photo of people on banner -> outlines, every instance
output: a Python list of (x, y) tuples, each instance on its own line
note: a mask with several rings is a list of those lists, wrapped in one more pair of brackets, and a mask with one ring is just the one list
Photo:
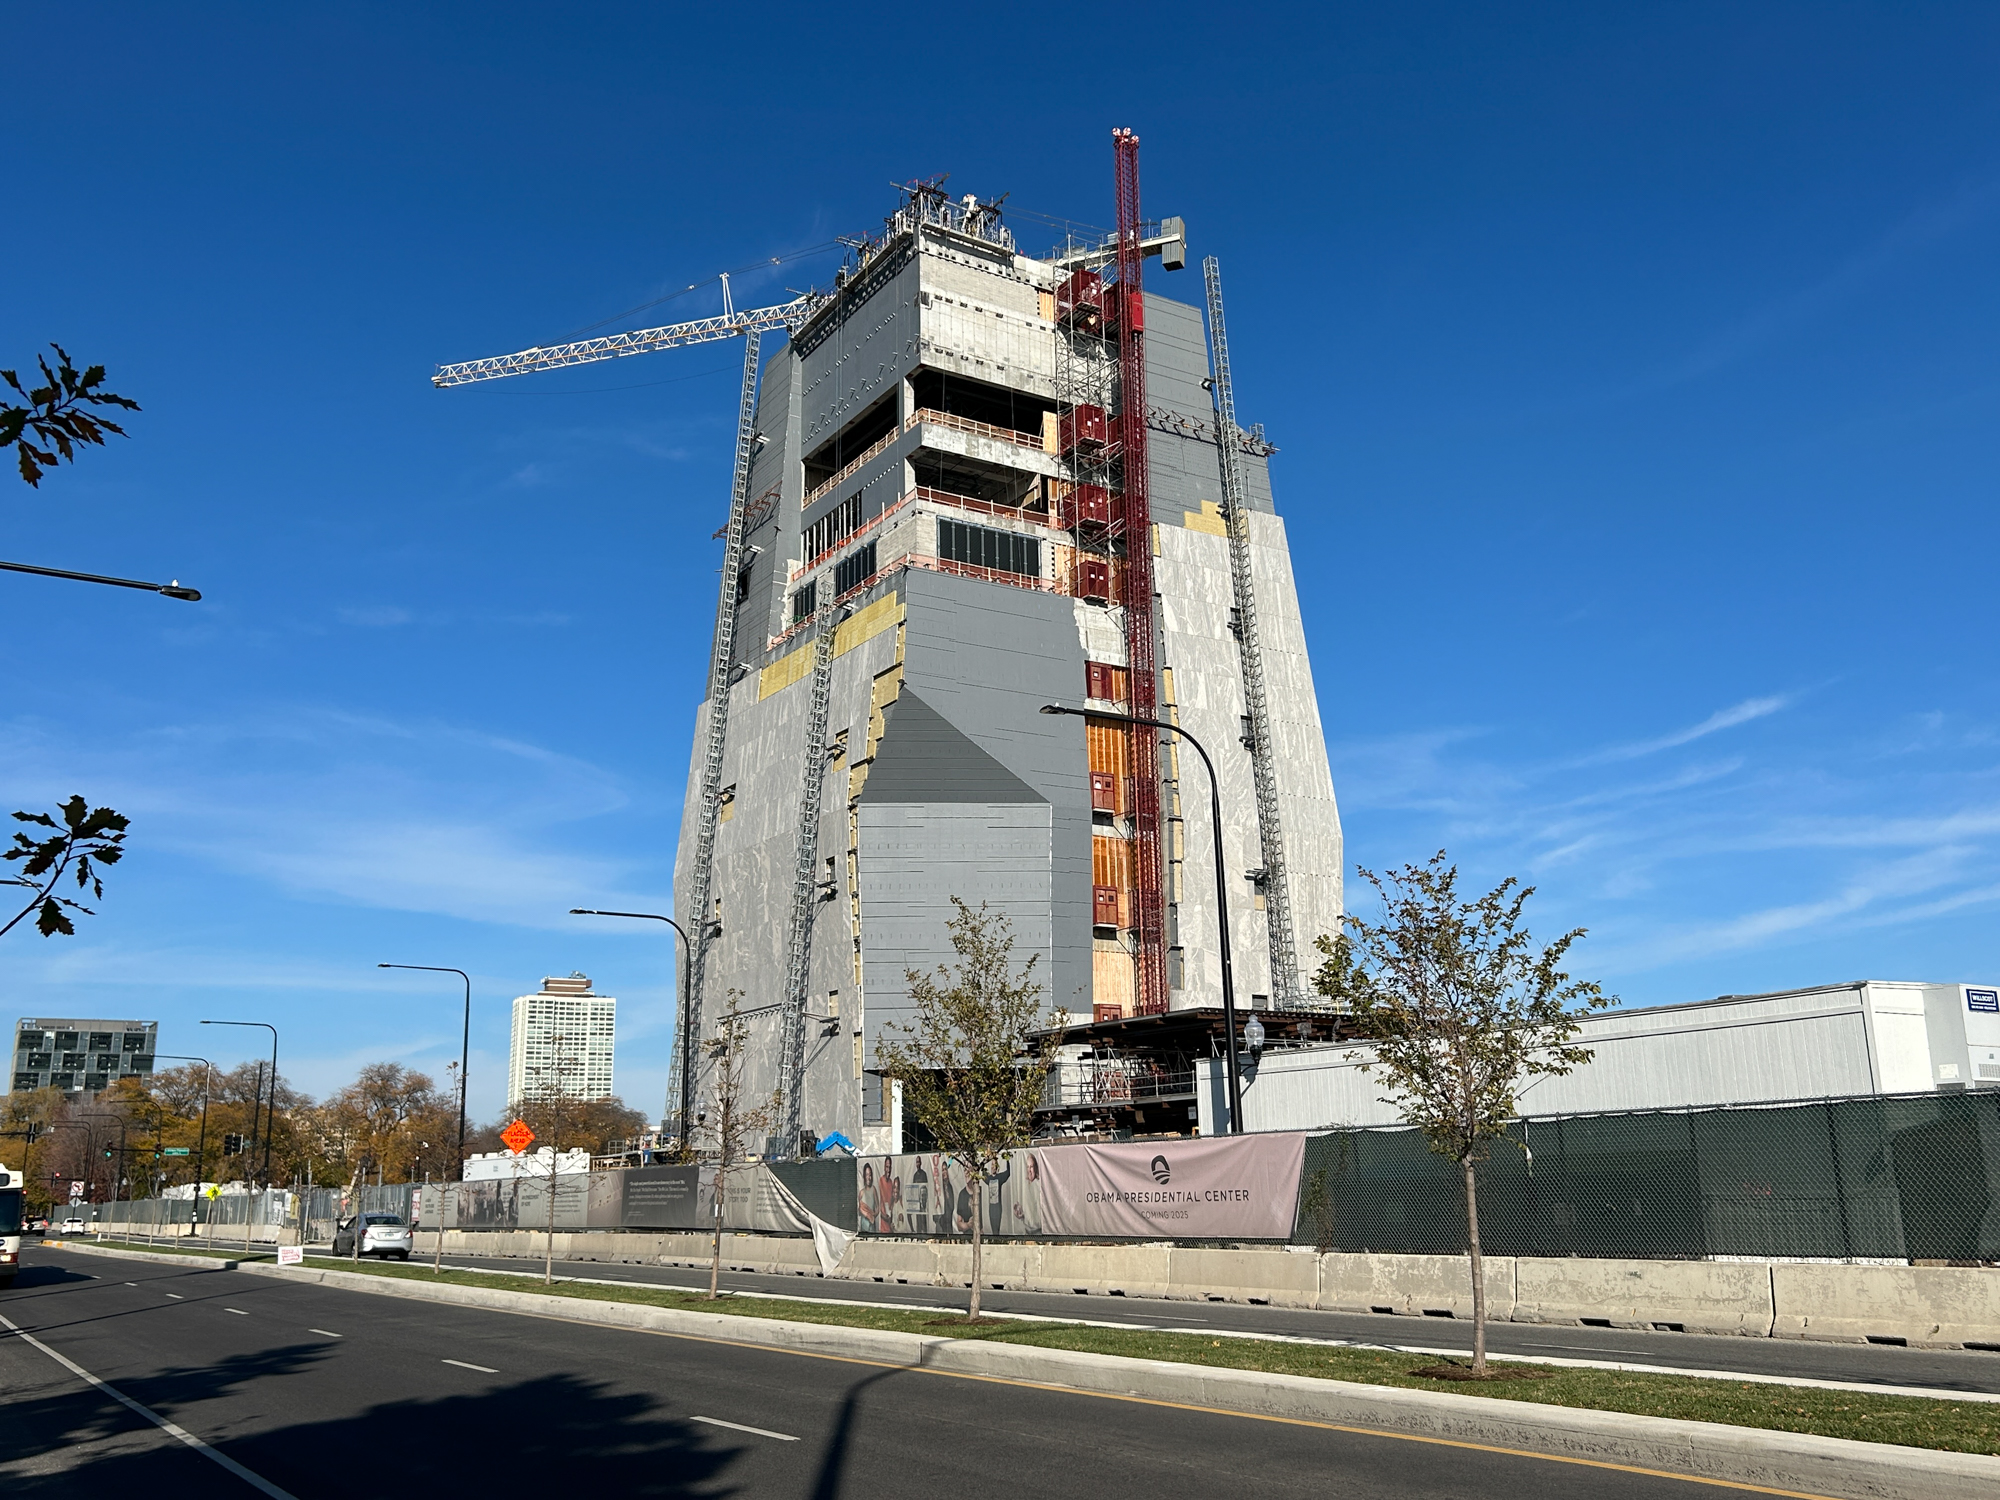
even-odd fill
[[(1008, 1152), (978, 1193), (984, 1238), (1070, 1237), (1286, 1239), (1293, 1227), (1305, 1137), (1297, 1132), (1217, 1139), (1039, 1147)], [(857, 1174), (857, 1223), (860, 1234), (926, 1237), (970, 1237), (975, 1206), (965, 1167), (943, 1153), (861, 1157)]]

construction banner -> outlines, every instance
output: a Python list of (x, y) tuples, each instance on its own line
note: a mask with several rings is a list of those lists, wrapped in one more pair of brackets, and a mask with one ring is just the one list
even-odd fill
[[(1009, 1152), (980, 1194), (986, 1237), (1011, 1238), (1286, 1240), (1293, 1231), (1305, 1140), (1303, 1133), (1273, 1133), (1250, 1136), (1110, 1144), (1074, 1144)], [(942, 1153), (862, 1158), (857, 1176), (857, 1221), (860, 1233), (937, 1238), (970, 1236), (974, 1203), (962, 1164)]]

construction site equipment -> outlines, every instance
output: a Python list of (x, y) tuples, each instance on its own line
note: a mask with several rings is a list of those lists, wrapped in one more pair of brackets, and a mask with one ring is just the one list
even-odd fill
[(439, 366), (432, 379), (434, 387), (447, 388), (476, 382), (751, 335), (782, 328), (793, 334), (831, 299), (825, 294), (810, 291), (784, 304), (747, 311), (736, 311), (730, 304), (728, 276), (721, 277), (725, 309), (721, 315), (662, 327), (609, 335), (553, 346), (539, 346), (516, 353)]
[(1164, 1013), (1168, 1007), (1160, 817), (1159, 745), (1157, 730), (1141, 722), (1156, 717), (1158, 686), (1151, 519), (1148, 484), (1148, 433), (1142, 305), (1143, 225), (1140, 216), (1138, 137), (1130, 129), (1114, 131), (1117, 227), (1115, 302), (1127, 312), (1116, 320), (1119, 376), (1118, 484), (1123, 500), (1123, 596), (1134, 723), (1132, 730), (1132, 773), (1134, 781), (1134, 908), (1138, 965), (1135, 1008), (1142, 1015)]
[(752, 464), (758, 445), (755, 418), (761, 329), (753, 326), (746, 331), (734, 472), (708, 684), (708, 715), (695, 854), (690, 876), (690, 910), (695, 926), (689, 961), (688, 1003), (676, 1023), (682, 1034), (675, 1049), (669, 1099), (678, 1101), (683, 1142), (694, 1115), (692, 1074), (687, 1065), (699, 1040), (703, 1000), (703, 976), (709, 944), (721, 925), (710, 916), (713, 851), (720, 812), (721, 784), (729, 711), (729, 682), (739, 602), (738, 576), (741, 568)]
[(1210, 255), (1203, 262), (1212, 362), (1212, 398), (1215, 406), (1225, 526), (1228, 533), (1235, 613), (1258, 821), (1263, 874), (1260, 884), (1265, 898), (1273, 1000), (1279, 1008), (1292, 1008), (1299, 1000), (1299, 977), (1277, 787), (1276, 742), (1272, 731), (1250, 553), (1249, 513), (1236, 420), (1218, 259)]
[(781, 1021), (781, 1048), (779, 1056), (780, 1141), (786, 1154), (793, 1152), (799, 1139), (804, 1071), (805, 1021), (807, 1011), (813, 919), (822, 894), (817, 875), (820, 820), (827, 766), (827, 729), (835, 629), (843, 610), (836, 606), (834, 580), (830, 576), (818, 579), (819, 611), (816, 619), (812, 684), (803, 751), (803, 781), (795, 859), (795, 873), (787, 948), (787, 977)]

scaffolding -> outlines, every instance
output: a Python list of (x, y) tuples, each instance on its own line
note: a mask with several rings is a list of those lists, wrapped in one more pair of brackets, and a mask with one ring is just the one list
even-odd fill
[(1294, 1009), (1300, 1002), (1300, 987), (1276, 774), (1276, 743), (1271, 724), (1250, 552), (1249, 509), (1242, 460), (1243, 437), (1236, 421), (1218, 260), (1210, 255), (1203, 263), (1212, 358), (1212, 384), (1225, 522), (1229, 540), (1234, 603), (1262, 859), (1261, 889), (1265, 899), (1273, 1000), (1279, 1009)]
[(831, 689), (831, 667), (837, 622), (843, 611), (836, 605), (833, 578), (825, 575), (817, 581), (821, 601), (815, 625), (812, 685), (803, 750), (803, 775), (787, 953), (787, 975), (781, 1019), (781, 1047), (779, 1057), (780, 1151), (788, 1157), (798, 1148), (801, 1126), (805, 1037), (813, 921), (823, 891), (817, 877), (821, 814), (828, 763), (827, 736)]
[(686, 1013), (678, 1017), (666, 1112), (679, 1117), (681, 1139), (685, 1142), (694, 1111), (694, 1079), (687, 1065), (700, 1038), (705, 966), (709, 944), (719, 925), (711, 913), (714, 846), (719, 822), (723, 765), (729, 713), (730, 683), (739, 599), (738, 576), (742, 566), (752, 464), (759, 444), (755, 423), (761, 332), (754, 325), (746, 333), (735, 462), (707, 694), (708, 710), (695, 851), (689, 874), (687, 917), (692, 926)]

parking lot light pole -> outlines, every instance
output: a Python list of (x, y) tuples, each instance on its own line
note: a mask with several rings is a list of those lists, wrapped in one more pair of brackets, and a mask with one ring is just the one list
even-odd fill
[(1221, 986), (1227, 1038), (1228, 1102), (1231, 1134), (1242, 1133), (1241, 1084), (1223, 843), (1223, 831), (1218, 784), (1213, 763), (1201, 742), (1178, 725), (1167, 721), (1106, 710), (1073, 708), (1049, 703), (1039, 710), (1041, 714), (1109, 720), (1153, 728), (1174, 734), (1194, 748), (1206, 768), (1210, 784), (1216, 896), (1218, 909)]
[(467, 1068), (469, 1061), (469, 1031), (471, 1007), (471, 983), (469, 975), (459, 969), (441, 966), (427, 966), (387, 963), (378, 963), (378, 968), (431, 972), (443, 972), (457, 974), (464, 982), (464, 1010), (459, 1085), (457, 1139), (458, 1179), (463, 1182), (465, 1153)]
[(681, 1064), (681, 1091), (679, 1129), (683, 1157), (689, 1152), (694, 1092), (692, 1031), (690, 1025), (690, 983), (692, 951), (688, 934), (675, 919), (661, 914), (572, 908), (570, 914), (654, 920), (666, 923), (679, 935), (683, 959), (680, 969), (678, 1030), (680, 1034), (678, 1050)]

